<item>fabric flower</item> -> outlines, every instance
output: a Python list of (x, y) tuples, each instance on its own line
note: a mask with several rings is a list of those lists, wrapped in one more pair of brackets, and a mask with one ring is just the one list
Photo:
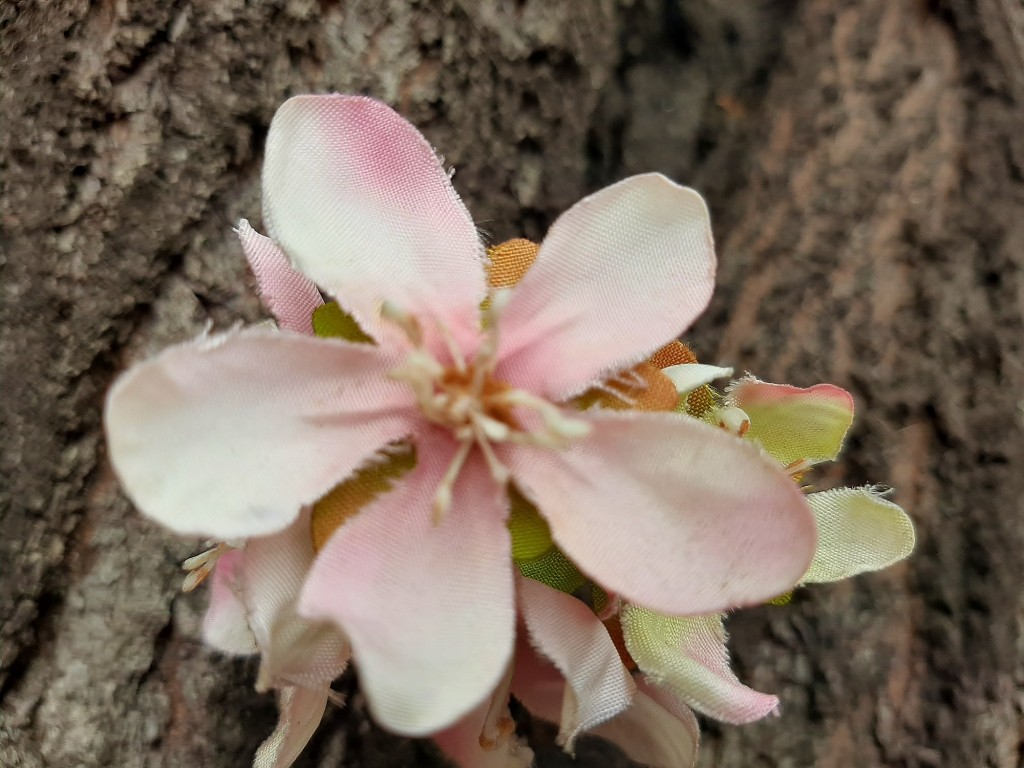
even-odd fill
[(575, 408), (570, 401), (640, 362), (691, 325), (712, 294), (714, 258), (706, 208), (698, 195), (654, 173), (630, 178), (582, 200), (553, 223), (528, 274), (512, 289), (487, 292), (482, 245), (436, 154), (416, 129), (383, 104), (362, 97), (314, 96), (291, 99), (277, 112), (268, 137), (264, 176), (264, 214), (272, 237), (259, 245), (282, 251), (309, 280), (337, 300), (367, 338), (364, 342), (306, 336), (302, 311), (279, 332), (255, 328), (210, 336), (168, 350), (120, 377), (108, 396), (106, 421), (111, 460), (126, 490), (144, 514), (180, 533), (251, 540), (280, 532), (345, 479), (384, 460), (396, 445), (412, 446), (415, 465), (332, 534), (313, 560), (297, 609), (303, 620), (331, 622), (348, 638), (371, 710), (380, 723), (402, 734), (425, 734), (446, 727), (476, 708), (504, 677), (514, 647), (515, 601), (507, 489), (515, 487), (541, 512), (559, 549), (589, 577), (632, 603), (669, 614), (705, 613), (760, 601), (790, 588), (805, 571), (815, 547), (815, 524), (803, 495), (757, 447), (698, 421), (669, 413)]

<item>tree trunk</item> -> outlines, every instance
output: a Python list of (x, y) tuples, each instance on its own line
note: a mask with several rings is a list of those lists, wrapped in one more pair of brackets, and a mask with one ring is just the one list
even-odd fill
[[(254, 665), (217, 657), (196, 639), (205, 598), (180, 594), (180, 561), (197, 550), (141, 519), (121, 494), (105, 458), (100, 419), (104, 393), (117, 371), (169, 344), (261, 314), (231, 227), (242, 216), (258, 221), (262, 147), (270, 117), (287, 95), (313, 91), (365, 92), (385, 99), (418, 125), (458, 171), (454, 182), (488, 237), (541, 236), (554, 216), (584, 194), (630, 173), (657, 169), (706, 193), (717, 231), (721, 285), (712, 307), (687, 338), (702, 357), (800, 386), (828, 380), (854, 392), (859, 416), (842, 462), (819, 478), (822, 486), (887, 482), (917, 523), (919, 548), (906, 564), (844, 583), (801, 590), (791, 605), (743, 611), (730, 621), (737, 669), (744, 680), (783, 699), (782, 717), (744, 728), (705, 723), (702, 766), (1019, 766), (1022, 762), (1024, 473), (1024, 8), (1018, 0), (860, 0), (723, 3), (712, 0), (446, 0), (439, 2), (300, 0), (49, 0), (0, 5), (0, 393), (0, 766), (244, 766), (276, 720), (273, 700), (253, 693)], [(391, 737), (370, 724), (352, 678), (348, 707), (330, 712), (300, 766), (439, 765), (430, 745)], [(539, 766), (566, 765), (545, 726), (523, 722), (539, 749)], [(615, 749), (586, 740), (579, 748), (579, 766), (625, 765)]]

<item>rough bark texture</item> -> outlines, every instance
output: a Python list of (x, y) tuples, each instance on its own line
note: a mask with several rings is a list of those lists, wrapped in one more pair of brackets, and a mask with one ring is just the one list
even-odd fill
[[(240, 216), (258, 220), (261, 147), (273, 109), (292, 93), (333, 90), (369, 92), (399, 107), (443, 151), (478, 222), (496, 240), (520, 234), (539, 238), (554, 215), (585, 193), (629, 173), (657, 169), (707, 192), (719, 242), (722, 288), (690, 339), (701, 355), (797, 385), (829, 380), (854, 391), (860, 414), (844, 460), (820, 484), (887, 482), (917, 522), (920, 546), (911, 561), (886, 572), (799, 593), (792, 606), (745, 611), (730, 622), (740, 676), (783, 699), (783, 718), (744, 728), (706, 725), (703, 766), (1018, 766), (1022, 762), (1024, 441), (1021, 397), (1024, 392), (1024, 7), (1016, 0), (786, 2), (469, 0), (414, 2), (187, 0), (7, 1), (0, 5), (0, 435), (0, 766), (243, 766), (274, 723), (274, 702), (251, 692), (253, 665), (217, 658), (196, 642), (203, 597), (180, 595), (178, 562), (196, 550), (142, 520), (122, 497), (105, 461), (99, 420), (104, 392), (117, 370), (172, 342), (261, 313), (230, 227)], [(392, 738), (370, 724), (350, 678), (350, 707), (330, 713), (301, 766), (394, 766), (438, 764), (428, 745)], [(611, 747), (582, 743), (579, 765), (624, 765)], [(569, 764), (554, 747), (540, 748), (539, 765)], [(533, 737), (551, 739), (549, 728), (524, 722)]]

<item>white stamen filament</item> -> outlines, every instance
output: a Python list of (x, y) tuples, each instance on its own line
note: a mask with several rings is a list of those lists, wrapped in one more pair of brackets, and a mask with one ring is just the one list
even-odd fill
[(510, 471), (498, 458), (494, 452), (493, 448), (482, 429), (478, 428), (476, 431), (477, 442), (485, 458), (492, 476), (498, 484), (504, 486), (510, 478)]
[(463, 373), (467, 370), (466, 362), (461, 350), (456, 343), (449, 327), (442, 320), (438, 320), (437, 325), (438, 329), (458, 372)]
[(472, 440), (467, 439), (462, 441), (436, 491), (433, 503), (433, 521), (435, 525), (440, 523), (451, 506), (453, 487), (473, 444)]
[(509, 698), (514, 668), (514, 663), (510, 662), (491, 699), (479, 737), (479, 746), (486, 751), (492, 751), (508, 741), (514, 732), (515, 725), (508, 707)]
[(496, 362), (499, 338), (498, 333), (500, 314), (507, 305), (512, 293), (507, 289), (499, 289), (491, 294), (490, 301), (484, 315), (485, 325), (489, 331), (485, 336), (476, 356), (480, 362), (475, 369), (472, 390), (475, 394), (480, 394), (487, 375), (492, 372)]
[(592, 386), (593, 388), (618, 400), (628, 407), (635, 407), (637, 403), (636, 399), (626, 394), (622, 391), (611, 386), (606, 382), (600, 382)]
[(199, 554), (189, 558), (182, 563), (182, 569), (189, 572), (183, 581), (182, 592), (191, 592), (201, 584), (212, 572), (219, 558), (233, 547), (222, 541), (215, 546)]
[(484, 414), (473, 414), (473, 421), (480, 429), (488, 440), (499, 442), (507, 440), (511, 430), (509, 426)]
[(638, 389), (645, 390), (649, 388), (648, 382), (638, 371), (631, 369), (627, 369), (610, 378), (609, 383), (617, 383), (629, 389)]
[(513, 389), (500, 393), (493, 399), (502, 404), (524, 407), (534, 410), (538, 413), (553, 436), (565, 439), (579, 438), (589, 433), (591, 426), (588, 422), (580, 419), (574, 419), (565, 415), (562, 409), (547, 401), (523, 390)]
[(413, 346), (418, 347), (422, 345), (422, 334), (418, 321), (411, 315), (403, 310), (395, 304), (389, 301), (385, 301), (381, 308), (381, 314), (382, 318), (398, 326), (405, 334), (413, 345)]

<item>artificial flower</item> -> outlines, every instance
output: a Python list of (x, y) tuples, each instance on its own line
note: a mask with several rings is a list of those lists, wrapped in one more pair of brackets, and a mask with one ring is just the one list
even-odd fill
[(515, 636), (515, 596), (508, 517), (510, 483), (538, 509), (559, 548), (587, 577), (632, 603), (669, 614), (705, 613), (759, 601), (790, 588), (805, 571), (816, 544), (813, 518), (801, 492), (757, 447), (698, 421), (669, 413), (575, 407), (572, 399), (613, 380), (685, 330), (704, 308), (712, 290), (715, 263), (706, 209), (699, 195), (656, 174), (631, 177), (583, 200), (554, 222), (527, 274), (511, 290), (486, 291), (484, 253), (475, 229), (435, 153), (416, 129), (383, 104), (363, 97), (313, 96), (292, 98), (277, 112), (268, 137), (264, 177), (264, 212), (271, 240), (310, 281), (338, 301), (366, 338), (362, 342), (310, 336), (301, 328), (236, 330), (172, 348), (122, 375), (109, 394), (105, 416), (111, 460), (128, 494), (144, 514), (182, 534), (255, 539), (282, 531), (340, 483), (385, 460), (398, 444), (413, 451), (413, 467), (331, 534), (313, 561), (297, 606), (304, 620), (331, 622), (348, 638), (371, 711), (382, 724), (402, 734), (427, 734), (450, 725), (480, 705), (506, 675)]

